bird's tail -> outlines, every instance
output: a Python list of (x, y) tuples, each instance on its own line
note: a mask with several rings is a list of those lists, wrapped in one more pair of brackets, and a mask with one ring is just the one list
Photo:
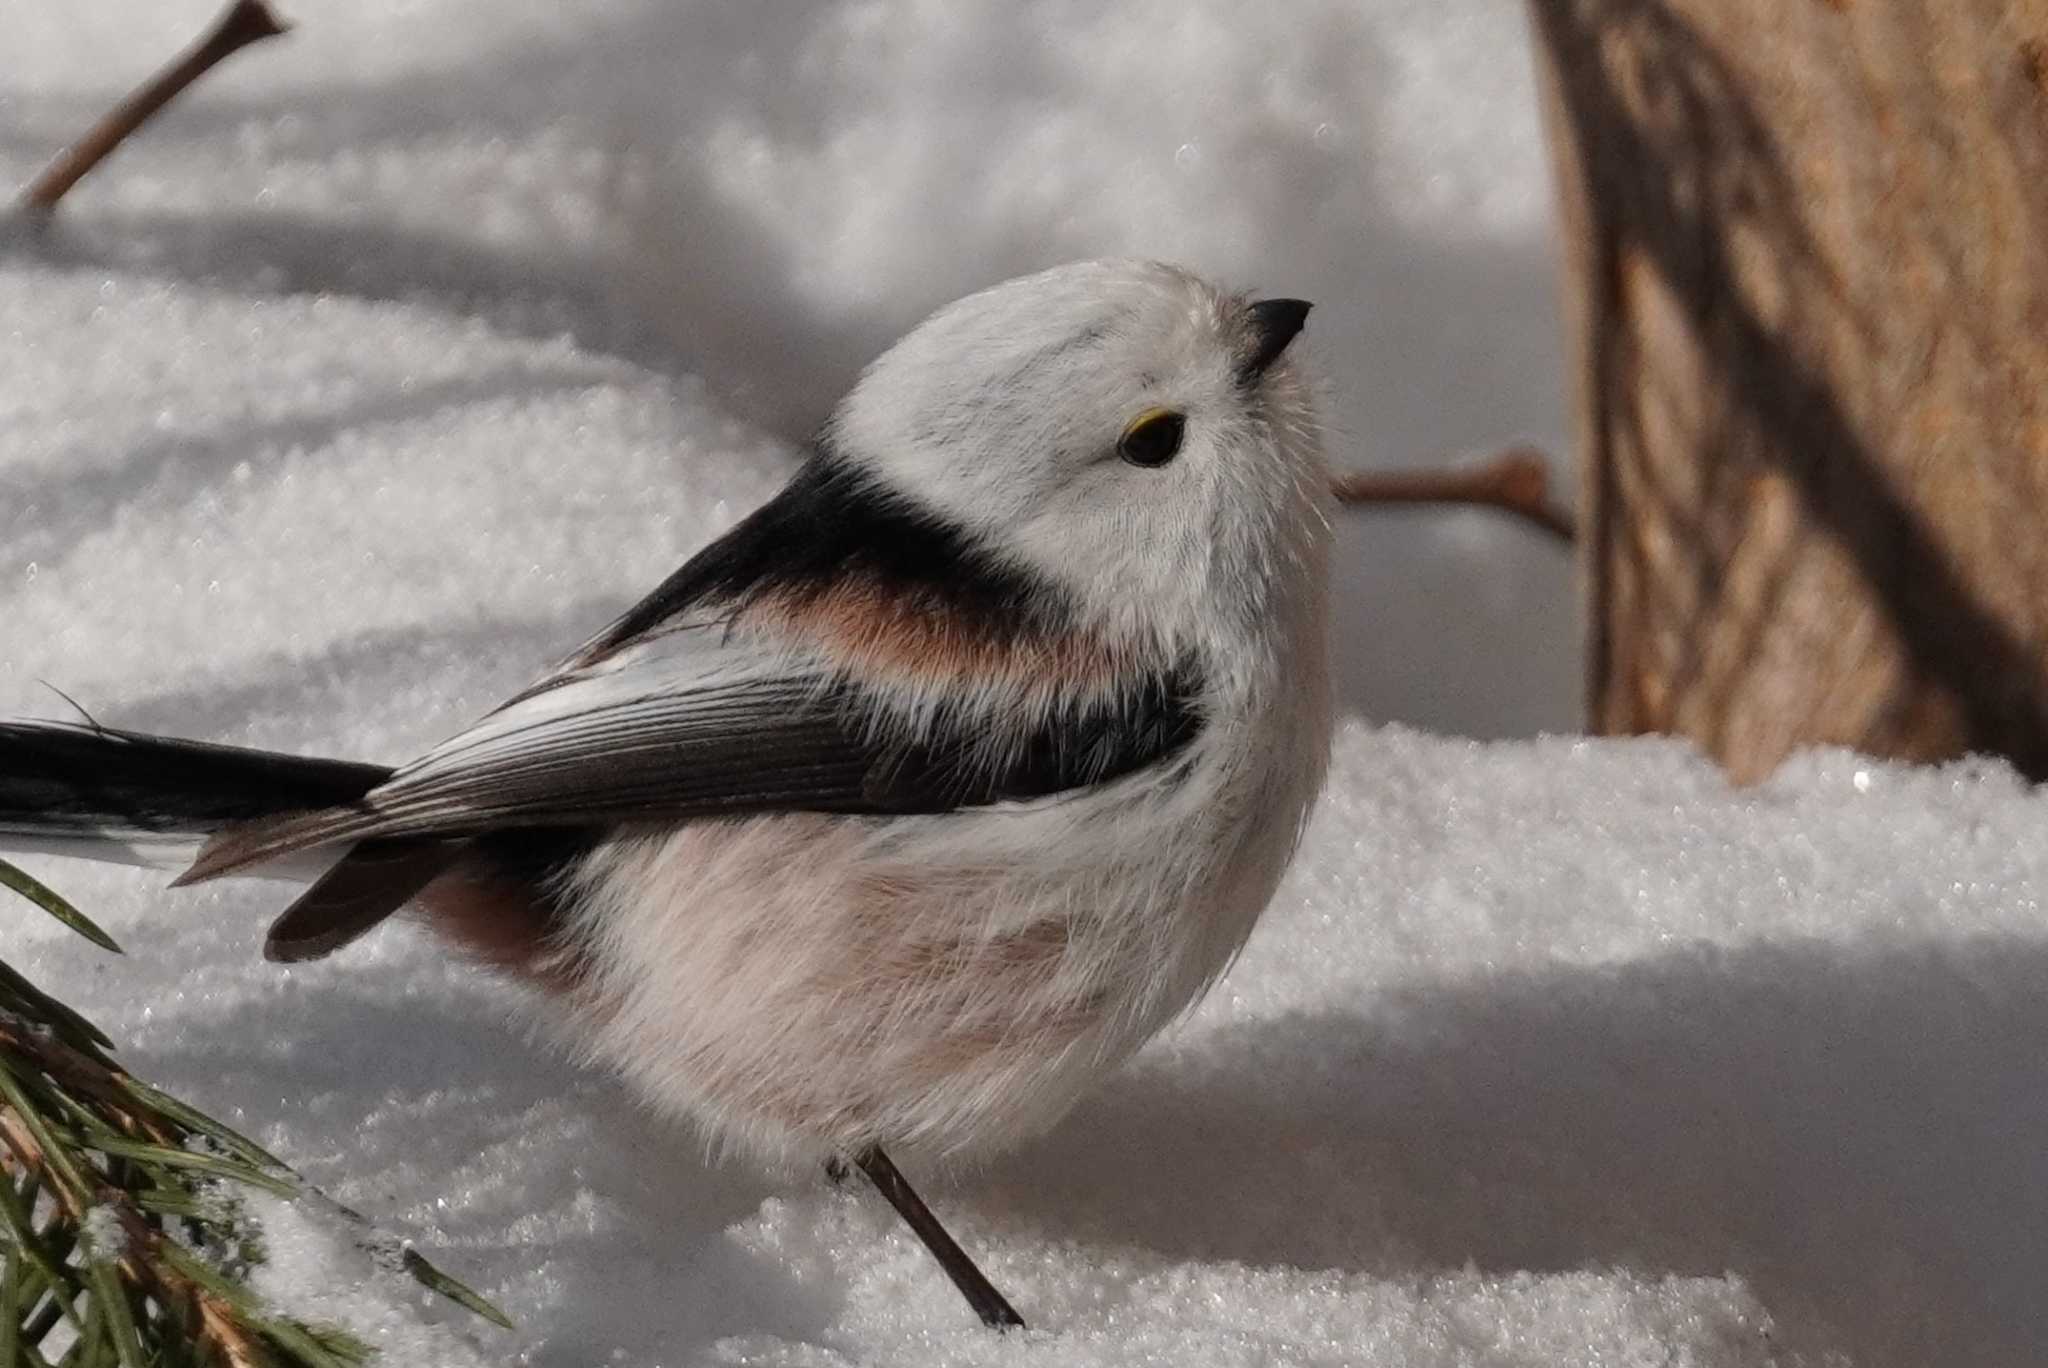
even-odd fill
[(386, 767), (203, 743), (80, 724), (48, 722), (0, 722), (0, 850), (57, 854), (124, 863), (183, 869), (207, 837), (233, 823), (353, 802), (391, 775)]

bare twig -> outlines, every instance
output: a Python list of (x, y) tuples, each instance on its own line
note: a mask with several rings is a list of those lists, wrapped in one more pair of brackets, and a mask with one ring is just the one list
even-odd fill
[(32, 215), (47, 216), (75, 183), (94, 168), (125, 139), (190, 84), (223, 59), (249, 44), (287, 32), (288, 25), (263, 0), (233, 0), (204, 39), (125, 98), (80, 140), (64, 150), (24, 191), (20, 203)]
[(1506, 449), (1484, 464), (1469, 467), (1384, 471), (1358, 471), (1336, 477), (1332, 487), (1340, 503), (1355, 505), (1380, 504), (1456, 504), (1488, 506), (1519, 516), (1568, 544), (1576, 538), (1572, 516), (1548, 500), (1548, 461), (1542, 451), (1522, 444)]

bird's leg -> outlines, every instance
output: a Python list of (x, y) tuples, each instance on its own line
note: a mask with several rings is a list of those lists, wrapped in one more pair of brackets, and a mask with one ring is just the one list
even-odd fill
[(854, 1162), (910, 1226), (985, 1324), (996, 1329), (1022, 1328), (1025, 1322), (954, 1240), (879, 1147), (871, 1147), (856, 1156)]

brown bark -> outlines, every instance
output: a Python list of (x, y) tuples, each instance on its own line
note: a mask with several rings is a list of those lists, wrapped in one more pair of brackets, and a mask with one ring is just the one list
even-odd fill
[(1831, 742), (1922, 760), (1973, 750), (2003, 753), (2034, 779), (2048, 777), (2048, 157), (2048, 0), (1531, 0), (1563, 204), (1570, 308), (1578, 355), (1583, 535), (1589, 584), (1589, 709), (1599, 732), (1673, 731), (1692, 737), (1743, 780), (1763, 776), (1794, 746)]

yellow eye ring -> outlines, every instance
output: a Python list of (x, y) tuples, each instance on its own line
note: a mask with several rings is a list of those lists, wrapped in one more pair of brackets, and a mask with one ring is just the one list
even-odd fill
[(1128, 463), (1145, 468), (1156, 468), (1172, 460), (1179, 452), (1185, 433), (1186, 415), (1161, 407), (1150, 407), (1141, 412), (1126, 426), (1117, 444), (1118, 455)]

